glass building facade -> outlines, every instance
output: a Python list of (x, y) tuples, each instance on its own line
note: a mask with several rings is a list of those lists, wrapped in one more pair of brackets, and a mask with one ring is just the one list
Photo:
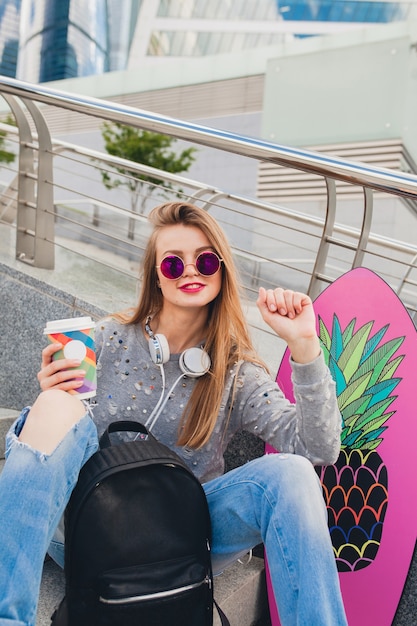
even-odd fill
[(368, 23), (386, 23), (405, 19), (408, 15), (411, 4), (411, 2), (390, 2), (377, 0), (373, 1), (361, 0), (289, 0), (286, 2), (278, 2), (278, 9), (285, 20), (300, 21), (339, 22)]
[(306, 21), (380, 23), (403, 19), (408, 12), (413, 2), (393, 2), (386, 0), (242, 0), (238, 2), (227, 2), (220, 0), (216, 0), (209, 2), (205, 0), (160, 0), (157, 12), (158, 17), (166, 17), (187, 19), (254, 20), (263, 20), (278, 19), (279, 14), (284, 20)]
[[(392, 2), (385, 0), (243, 0), (237, 1), (215, 0), (163, 0), (151, 2), (145, 0), (143, 14), (139, 19), (137, 26), (141, 41), (136, 36), (134, 43), (143, 56), (165, 56), (169, 57), (200, 56), (231, 52), (271, 45), (299, 37), (327, 34), (375, 23), (383, 23), (407, 19), (414, 2)], [(140, 55), (137, 50), (133, 61), (138, 62)], [(148, 43), (145, 51), (143, 42), (145, 38)]]
[(130, 48), (135, 31), (135, 27), (141, 2), (141, 0), (107, 0), (109, 28), (109, 71), (113, 71), (124, 70), (127, 66)]
[(35, 83), (103, 73), (108, 70), (108, 25), (106, 0), (21, 0), (20, 40), (17, 70), (17, 75), (19, 79)]
[(2, 0), (0, 3), (0, 74), (11, 77), (15, 77), (16, 73), (17, 58), (18, 54), (19, 38), (20, 8), (21, 0)]
[(243, 0), (239, 2), (229, 2), (218, 0), (207, 2), (203, 0), (160, 0), (156, 8), (146, 56), (201, 56), (235, 52), (256, 47), (272, 45), (283, 41), (283, 34), (273, 26), (282, 19), (277, 9), (276, 0)]
[(0, 73), (34, 83), (98, 74), (108, 71), (138, 70), (149, 57), (165, 58), (197, 57), (235, 52), (272, 45), (295, 38), (339, 32), (345, 29), (359, 28), (367, 24), (407, 20), (412, 11), (417, 12), (417, 3), (412, 0), (396, 2), (384, 0), (122, 0), (0, 0)]

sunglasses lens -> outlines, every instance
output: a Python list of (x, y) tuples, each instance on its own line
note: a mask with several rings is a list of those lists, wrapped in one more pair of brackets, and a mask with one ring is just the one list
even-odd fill
[(197, 257), (196, 262), (196, 267), (199, 273), (205, 276), (210, 276), (214, 274), (219, 270), (220, 266), (220, 260), (216, 254), (212, 252), (203, 252)]
[(169, 279), (176, 279), (180, 277), (183, 273), (184, 269), (184, 264), (181, 258), (174, 255), (165, 257), (161, 262), (160, 267), (161, 272), (164, 276)]

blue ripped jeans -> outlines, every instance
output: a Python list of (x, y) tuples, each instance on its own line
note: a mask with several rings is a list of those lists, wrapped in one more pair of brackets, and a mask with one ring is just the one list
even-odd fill
[[(275, 454), (259, 458), (204, 485), (210, 510), (213, 531), (212, 548), (213, 570), (218, 573), (262, 540), (266, 547), (273, 586), (283, 626), (347, 626), (340, 591), (339, 582), (328, 531), (324, 504), (317, 477), (309, 461), (296, 455)], [(87, 414), (71, 430), (51, 455), (43, 455), (16, 440), (29, 410), (25, 409), (7, 435), (7, 461), (0, 477), (0, 626), (34, 626), (44, 557), (78, 476), (80, 468), (97, 448), (96, 428)], [(54, 543), (53, 557), (62, 561), (63, 547)]]

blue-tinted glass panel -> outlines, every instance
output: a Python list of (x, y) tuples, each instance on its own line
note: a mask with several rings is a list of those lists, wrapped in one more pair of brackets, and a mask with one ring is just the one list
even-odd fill
[(278, 10), (284, 20), (299, 21), (317, 21), (375, 23), (383, 23), (402, 19), (406, 19), (409, 11), (409, 3), (405, 2), (394, 2), (355, 0), (285, 0), (285, 2), (277, 0), (276, 3)]
[(16, 73), (19, 33), (20, 7), (20, 0), (2, 0), (0, 3), (0, 74), (11, 77), (15, 77)]

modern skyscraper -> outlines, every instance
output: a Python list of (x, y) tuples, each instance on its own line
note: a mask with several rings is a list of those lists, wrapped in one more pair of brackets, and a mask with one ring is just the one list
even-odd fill
[(90, 0), (86, 2), (82, 0), (22, 0), (20, 24), (20, 37), (17, 70), (17, 78), (36, 83), (102, 73), (108, 71), (108, 25), (106, 0)]
[(18, 52), (19, 40), (20, 5), (22, 0), (2, 0), (0, 3), (0, 74), (11, 77), (15, 77)]

